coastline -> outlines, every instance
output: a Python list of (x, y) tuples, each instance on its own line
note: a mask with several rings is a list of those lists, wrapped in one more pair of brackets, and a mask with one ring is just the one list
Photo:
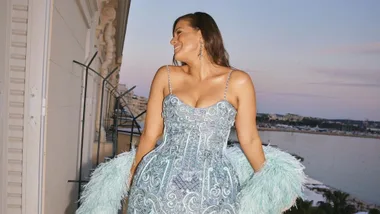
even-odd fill
[(313, 206), (318, 206), (318, 201), (321, 201), (326, 202), (326, 200), (323, 195), (323, 191), (325, 190), (336, 191), (340, 191), (349, 194), (349, 196), (346, 201), (350, 204), (354, 205), (356, 209), (360, 212), (368, 212), (368, 210), (373, 208), (378, 209), (380, 209), (380, 205), (366, 202), (353, 195), (346, 192), (337, 188), (332, 187), (312, 178), (308, 177), (307, 179), (306, 186), (307, 190), (305, 192), (307, 200), (312, 201), (313, 201)]
[(304, 130), (293, 130), (274, 128), (268, 128), (260, 127), (259, 126), (258, 131), (266, 131), (285, 132), (291, 132), (296, 133), (313, 134), (324, 135), (335, 136), (354, 137), (363, 138), (367, 138), (380, 139), (380, 136), (362, 135), (347, 134), (341, 133), (323, 132), (310, 131)]

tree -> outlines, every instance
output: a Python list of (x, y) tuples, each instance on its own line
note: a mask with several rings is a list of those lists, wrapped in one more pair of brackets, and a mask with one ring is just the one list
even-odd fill
[(324, 196), (326, 200), (326, 202), (319, 202), (319, 208), (325, 212), (327, 214), (352, 214), (356, 212), (356, 210), (355, 206), (348, 204), (347, 201), (349, 194), (339, 191), (334, 191), (332, 192), (328, 190), (324, 190)]
[(313, 201), (309, 201), (305, 200), (304, 202), (301, 198), (298, 198), (295, 205), (285, 212), (283, 213), (286, 214), (328, 214), (323, 211), (324, 210), (319, 210), (318, 207), (312, 207)]
[(374, 209), (370, 209), (368, 213), (369, 214), (380, 214), (380, 210), (373, 208)]
[(314, 201), (304, 201), (300, 198), (297, 198), (296, 203), (295, 205), (285, 212), (283, 213), (286, 214), (313, 214), (312, 211), (312, 202)]

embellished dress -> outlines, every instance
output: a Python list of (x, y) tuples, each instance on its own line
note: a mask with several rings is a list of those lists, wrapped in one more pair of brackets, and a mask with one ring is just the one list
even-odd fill
[(304, 172), (304, 166), (294, 157), (288, 153), (277, 148), (269, 146), (262, 146), (265, 156), (265, 163), (258, 173), (254, 171), (239, 145), (227, 146), (227, 141), (237, 113), (236, 109), (227, 101), (226, 97), (231, 71), (228, 76), (224, 93), (224, 98), (211, 106), (203, 108), (196, 108), (188, 105), (173, 94), (170, 82), (170, 72), (168, 68), (169, 86), (169, 94), (164, 98), (163, 105), (164, 132), (163, 141), (153, 150), (143, 157), (135, 172), (131, 186), (128, 185), (130, 171), (136, 155), (136, 149), (119, 154), (114, 158), (97, 166), (92, 174), (89, 182), (84, 185), (80, 200), (81, 203), (75, 214), (118, 214), (122, 208), (122, 200), (128, 199), (127, 214), (278, 214), (294, 205), (295, 199), (299, 197), (304, 198), (303, 191), (307, 177)]
[(172, 213), (191, 214), (212, 214), (237, 214), (238, 205), (236, 199), (240, 186), (236, 172), (225, 154), (230, 130), (234, 123), (237, 110), (226, 100), (226, 94), (231, 71), (228, 76), (224, 95), (224, 99), (206, 108), (197, 108), (187, 105), (172, 93), (170, 82), (170, 73), (168, 69), (170, 94), (164, 98), (162, 115), (164, 119), (164, 135), (162, 143), (143, 158), (136, 170), (128, 199), (128, 214), (157, 214)]

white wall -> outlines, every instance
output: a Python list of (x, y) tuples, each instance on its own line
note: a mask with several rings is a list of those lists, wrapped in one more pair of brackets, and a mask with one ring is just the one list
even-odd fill
[(27, 90), (27, 86), (26, 77), (29, 71), (27, 69), (27, 51), (28, 17), (28, 1), (9, 1), (0, 1), (0, 26), (2, 30), (0, 37), (0, 127), (1, 153), (0, 158), (1, 162), (0, 187), (0, 213), (22, 213), (23, 207), (23, 199), (25, 195), (25, 190), (22, 185), (27, 173), (25, 170), (26, 165), (25, 152), (25, 121), (27, 106), (26, 98)]
[[(6, 175), (5, 166), (5, 151), (6, 147), (4, 146), (5, 142), (5, 130), (3, 130), (5, 126), (5, 117), (6, 113), (4, 104), (5, 100), (4, 94), (5, 92), (5, 73), (6, 67), (5, 63), (6, 53), (5, 54), (6, 46), (6, 36), (8, 33), (6, 30), (5, 33), (0, 33), (0, 91), (0, 143), (1, 141), (0, 148), (0, 205), (0, 213), (5, 212), (5, 206), (6, 180), (4, 176)], [(0, 1), (0, 29), (6, 29), (7, 25), (7, 1)]]
[[(86, 102), (87, 106), (85, 130), (83, 163), (88, 166), (91, 161), (92, 145), (94, 140), (97, 92), (99, 84), (99, 79), (97, 75), (91, 74), (88, 83), (87, 101), (83, 101), (83, 68), (73, 63), (73, 60), (86, 63), (95, 51), (95, 28), (97, 24), (98, 16), (93, 7), (88, 10), (86, 1), (66, 0), (8, 0), (0, 2), (0, 26), (3, 31), (0, 35), (0, 176), (0, 214), (69, 213), (75, 213), (78, 188), (78, 183), (68, 183), (68, 180), (78, 180), (79, 156), (79, 147), (81, 128), (81, 112), (82, 102)], [(89, 18), (89, 10), (93, 11), (89, 20), (85, 21), (81, 11), (87, 12), (85, 17)], [(97, 58), (91, 67), (97, 70), (99, 63)], [(90, 166), (83, 170), (83, 175), (87, 176)], [(81, 10), (79, 9), (78, 2), (83, 2)]]
[[(69, 183), (68, 180), (78, 180), (79, 152), (81, 126), (81, 117), (83, 74), (84, 74), (83, 67), (73, 63), (73, 59), (82, 62), (87, 62), (94, 51), (93, 39), (94, 29), (89, 30), (82, 16), (76, 0), (55, 0), (52, 7), (51, 37), (48, 82), (46, 145), (45, 170), (44, 213), (73, 213), (76, 208), (76, 204), (78, 189), (78, 183)], [(86, 120), (84, 155), (84, 164), (90, 160), (91, 141), (93, 141), (95, 112), (93, 106), (96, 100), (96, 89), (97, 85), (94, 81), (97, 77), (93, 75), (89, 79)], [(97, 60), (91, 67), (96, 69), (98, 64)], [(85, 170), (84, 175), (89, 171)]]

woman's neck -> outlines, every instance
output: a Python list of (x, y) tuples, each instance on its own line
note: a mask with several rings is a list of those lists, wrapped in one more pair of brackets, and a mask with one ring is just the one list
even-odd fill
[(190, 63), (187, 63), (188, 67), (188, 73), (198, 80), (203, 80), (207, 78), (213, 74), (217, 70), (219, 66), (213, 63), (209, 60), (205, 58), (201, 58), (203, 59), (197, 59)]

